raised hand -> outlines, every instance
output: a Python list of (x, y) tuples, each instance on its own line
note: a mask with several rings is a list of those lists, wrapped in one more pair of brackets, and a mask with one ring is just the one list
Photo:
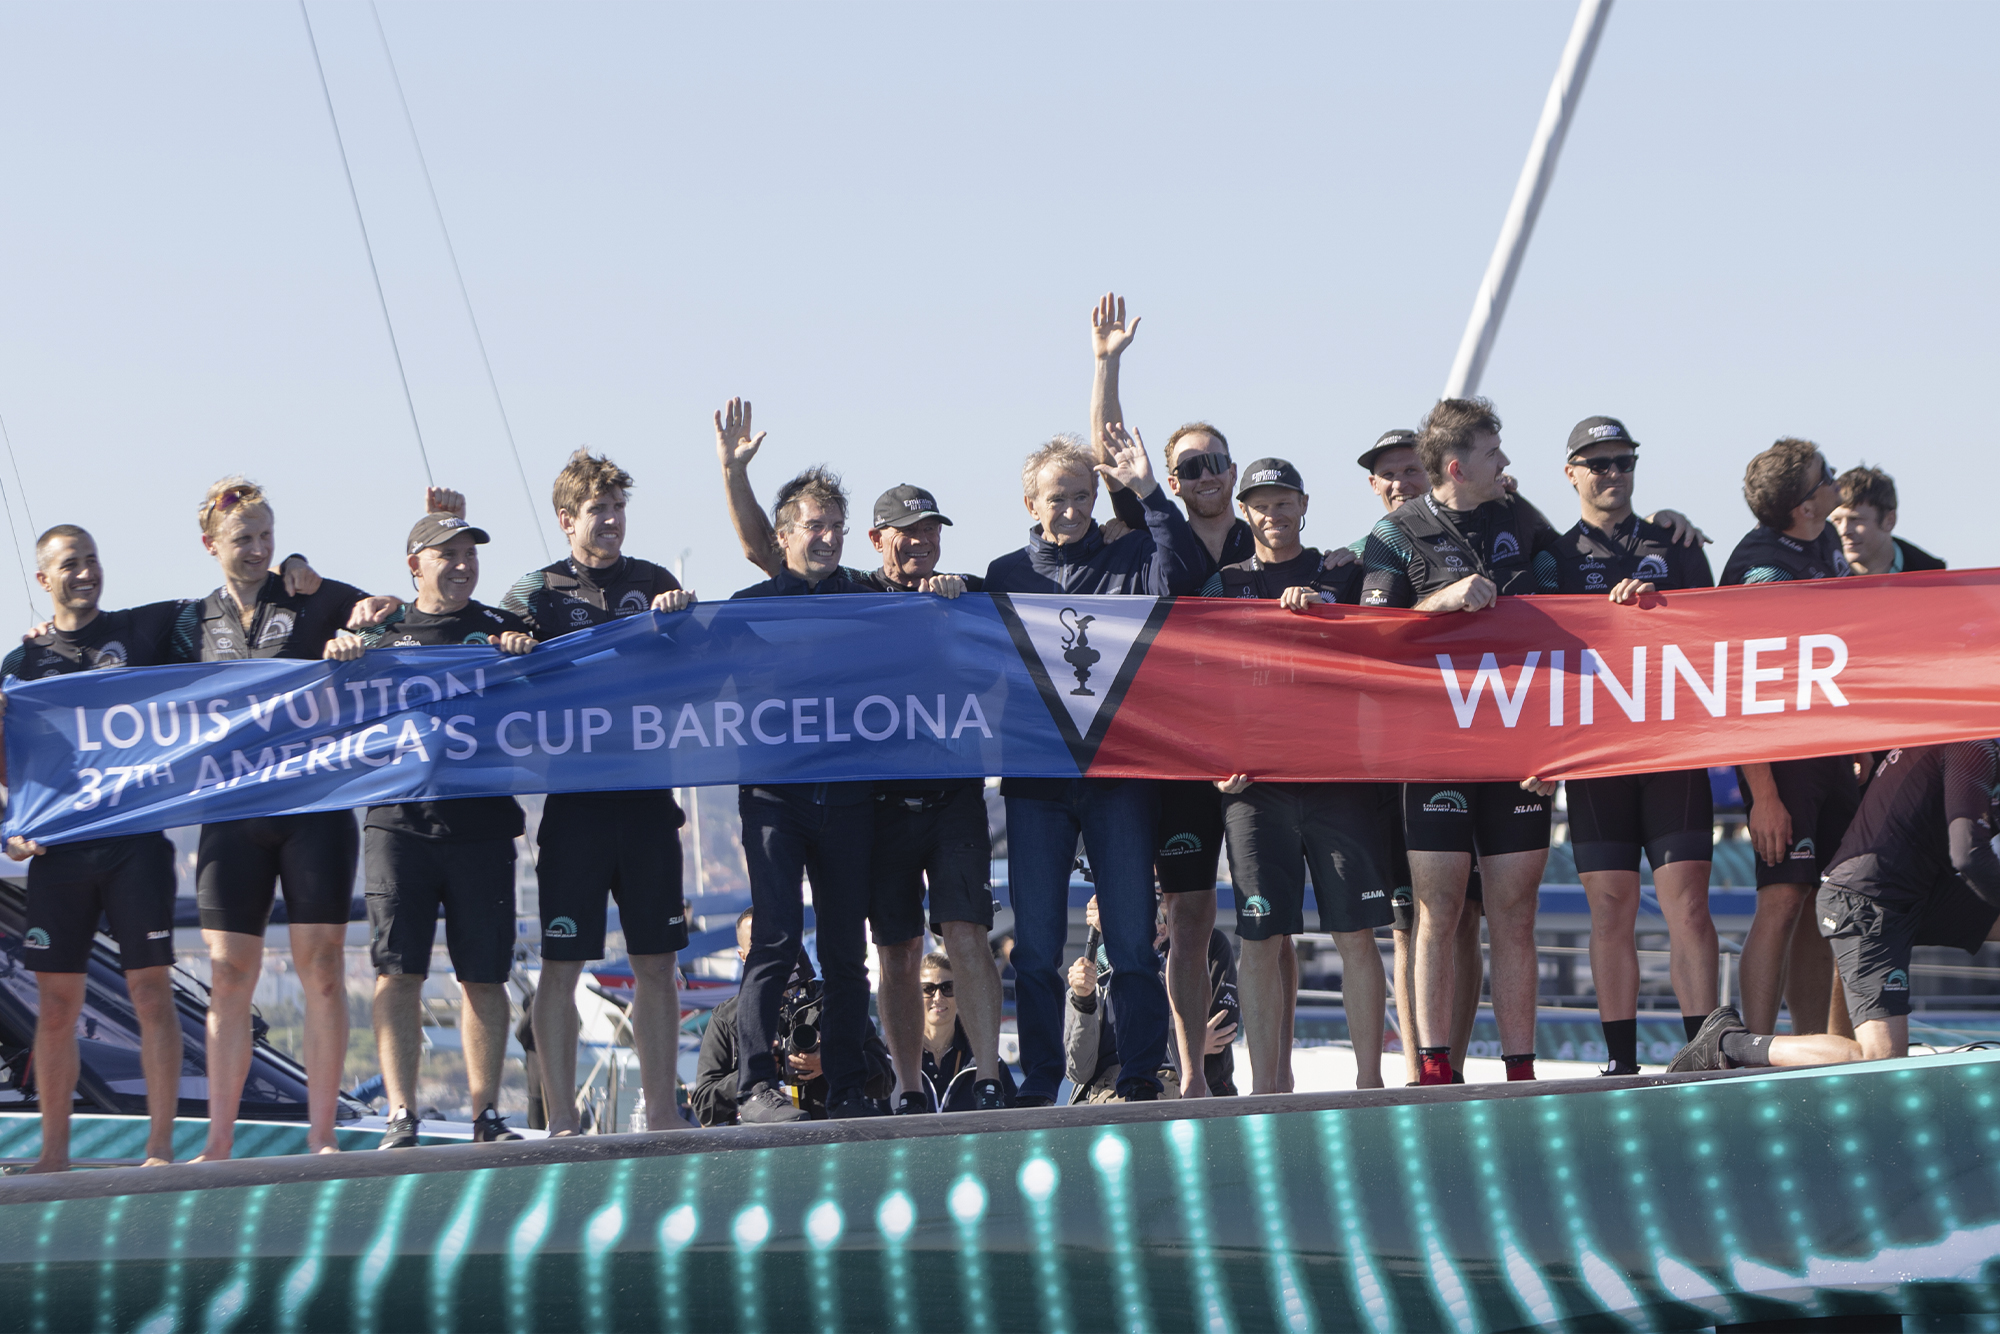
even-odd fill
[(433, 486), (426, 489), (426, 513), (445, 513), (450, 514), (462, 520), (466, 518), (466, 501), (463, 494), (453, 489)]
[(316, 592), (322, 583), (322, 578), (303, 557), (288, 557), (280, 569), (286, 594), (292, 596), (309, 596)]
[(1136, 429), (1128, 433), (1120, 422), (1107, 423), (1105, 430), (1108, 463), (1095, 465), (1095, 471), (1129, 489), (1142, 500), (1151, 495), (1157, 486), (1143, 441)]
[(724, 409), (714, 414), (719, 461), (727, 472), (741, 470), (751, 462), (765, 437), (763, 433), (752, 434), (752, 404), (744, 399), (732, 398)]
[(1099, 301), (1091, 316), (1093, 349), (1099, 359), (1116, 359), (1134, 339), (1140, 320), (1136, 315), (1127, 323), (1124, 299), (1108, 292)]

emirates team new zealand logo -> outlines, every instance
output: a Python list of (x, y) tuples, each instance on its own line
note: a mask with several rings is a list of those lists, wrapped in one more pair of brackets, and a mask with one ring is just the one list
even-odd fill
[(1087, 628), (1096, 618), (1089, 614), (1079, 615), (1073, 607), (1064, 607), (1058, 618), (1067, 633), (1062, 642), (1064, 660), (1072, 666), (1077, 682), (1077, 688), (1068, 693), (1079, 696), (1091, 696), (1096, 693), (1088, 688), (1088, 680), (1093, 666), (1100, 660), (1102, 655), (1088, 644)]
[(1080, 769), (1087, 769), (1165, 617), (1171, 601), (1132, 595), (994, 595), (992, 599), (1051, 717)]

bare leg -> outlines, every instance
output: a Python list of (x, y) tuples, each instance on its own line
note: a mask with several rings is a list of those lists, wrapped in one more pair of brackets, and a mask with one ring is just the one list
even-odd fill
[(1826, 1032), (1833, 1035), (1852, 1039), (1858, 1036), (1849, 1014), (1842, 979), (1836, 967), (1832, 982)]
[(33, 1062), (41, 1119), (41, 1150), (32, 1173), (65, 1172), (71, 1167), (69, 1152), (71, 1113), (80, 1066), (76, 1029), (86, 994), (86, 974), (37, 972), (38, 1010)]
[(1253, 1095), (1279, 1092), (1280, 1054), (1284, 1033), (1283, 1013), (1288, 993), (1281, 963), (1289, 937), (1277, 936), (1262, 940), (1241, 940), (1238, 974), (1238, 993), (1246, 1042), (1250, 1058)]
[(1382, 1088), (1381, 1053), (1385, 1004), (1386, 980), (1372, 930), (1336, 933), (1333, 939), (1343, 961), (1342, 994), (1357, 1067), (1356, 1088)]
[(999, 1079), (1000, 1069), (998, 1046), (1002, 1009), (1002, 991), (999, 973), (988, 942), (988, 928), (977, 923), (948, 921), (940, 924), (944, 947), (952, 966), (959, 1020), (972, 1047), (980, 1080)]
[[(203, 1151), (195, 1161), (226, 1161), (232, 1154), (233, 1131), (250, 1062), (253, 1040), (251, 1021), (252, 1000), (261, 969), (264, 941), (262, 936), (203, 929), (202, 935), (211, 959), (210, 997), (206, 1022), (206, 1065), (208, 1085), (209, 1127)], [(308, 1069), (309, 1100), (315, 1092)]]
[(504, 983), (470, 983), (460, 982), (463, 999), (460, 1021), (471, 1102), (475, 1116), (490, 1106), (497, 1108), (509, 1026), (510, 1000)]
[(891, 1099), (899, 1099), (905, 1093), (922, 1089), (923, 1019), (924, 1015), (920, 987), (921, 960), (924, 952), (924, 937), (920, 935), (909, 940), (875, 946), (881, 976), (878, 998), (878, 1010), (883, 1038), (890, 1051), (896, 1072), (896, 1086)]
[(1208, 950), (1216, 919), (1216, 894), (1211, 890), (1164, 895), (1170, 943), (1167, 961), (1167, 983), (1182, 1074), (1182, 1098), (1210, 1096), (1205, 1074), (1205, 1049), (1209, 1014), (1213, 1004), (1213, 991), (1208, 968)]
[(1477, 1018), (1485, 971), (1481, 948), (1481, 935), (1484, 912), (1479, 902), (1467, 901), (1453, 943), (1453, 959), (1455, 998), (1450, 1029), (1447, 1035), (1454, 1070), (1463, 1071)]
[(417, 1110), (416, 1090), (422, 1043), (420, 1004), (423, 975), (378, 976), (372, 1008), (372, 1015), (389, 1114), (393, 1116), (399, 1108), (414, 1116)]
[(1830, 1005), (1834, 968), (1830, 944), (1820, 934), (1809, 893), (1795, 925), (1784, 991), (1793, 1034), (1802, 1035), (1824, 1032)]
[(1775, 1032), (1795, 927), (1812, 888), (1802, 884), (1772, 884), (1758, 889), (1755, 915), (1744, 940), (1738, 969), (1741, 1010), (1746, 1026), (1754, 1033)]
[(1481, 863), (1491, 956), (1493, 1009), (1500, 1032), (1503, 1055), (1533, 1052), (1536, 1033), (1539, 974), (1534, 935), (1539, 883), (1547, 858), (1547, 848), (1485, 857)]
[(1669, 931), (1671, 981), (1682, 1015), (1705, 1016), (1718, 1004), (1718, 942), (1708, 904), (1711, 862), (1692, 861), (1674, 862), (1654, 870), (1656, 894)]
[[(531, 1001), (530, 1016), (541, 1077), (545, 1119), (550, 1135), (572, 1135), (580, 1132), (580, 1120), (576, 1104), (576, 1070), (580, 1020), (575, 1003), (575, 991), (585, 963), (581, 961), (544, 959), (539, 982)], [(637, 970), (635, 959), (635, 1010)], [(649, 1113), (653, 1102), (648, 1092)]]
[(1294, 1092), (1295, 1084), (1292, 1062), (1295, 1034), (1296, 1007), (1299, 988), (1299, 971), (1295, 940), (1287, 935), (1280, 961), (1285, 983), (1284, 1032), (1279, 1052), (1280, 1068), (1278, 1083), (1279, 1092)]
[(1434, 1045), (1430, 1035), (1448, 1035), (1453, 1011), (1455, 950), (1472, 860), (1469, 853), (1411, 851), (1409, 855), (1416, 918), (1414, 935), (1413, 986), (1418, 1029), (1427, 1045)]
[(149, 1124), (145, 1164), (149, 1166), (170, 1164), (173, 1160), (173, 1128), (178, 1103), (180, 1078), (184, 1061), (184, 1042), (167, 965), (127, 971), (125, 979), (141, 1029), (141, 1055), (147, 1093)]
[[(1908, 1055), (1908, 1016), (1895, 1016), (1890, 1018), (1865, 1021), (1857, 1026), (1857, 1044), (1861, 1054), (1859, 1059), (1872, 1060), (1900, 1058)], [(1784, 1039), (1774, 1039), (1773, 1048)], [(1834, 1035), (1826, 1035), (1824, 1040), (1831, 1039)]]
[(1396, 1013), (1405, 1066), (1406, 1084), (1419, 1083), (1421, 1068), (1417, 1053), (1421, 1040), (1416, 1020), (1411, 971), (1411, 932), (1393, 931), (1393, 965)]
[[(1779, 1035), (1773, 1038), (1769, 1053), (1772, 1066), (1786, 1067), (1809, 1066), (1850, 1062), (1871, 1058), (1864, 1056), (1864, 1048), (1854, 1040), (1827, 1034)], [(1905, 1020), (1905, 1044), (1908, 1030)]]
[(1639, 976), (1635, 932), (1640, 895), (1640, 874), (1636, 871), (1615, 870), (1578, 873), (1589, 904), (1591, 929), (1589, 959), (1601, 1020), (1614, 1021), (1635, 1019)]
[(338, 1151), (335, 1130), (338, 1095), (344, 1071), (350, 1029), (346, 995), (345, 956), (345, 924), (295, 924), (288, 927), (294, 965), (304, 991), (304, 1064), (308, 1077), (309, 1121), (308, 1151), (325, 1153)]
[(676, 953), (628, 956), (635, 975), (634, 997), (630, 1013), (633, 1045), (638, 1057), (649, 1131), (692, 1128), (692, 1124), (679, 1114), (676, 1092), (679, 1045), (680, 1005)]

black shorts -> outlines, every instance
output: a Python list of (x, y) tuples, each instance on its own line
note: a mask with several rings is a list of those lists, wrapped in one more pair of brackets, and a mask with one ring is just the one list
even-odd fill
[(440, 908), (444, 914), (448, 953), (459, 982), (504, 983), (511, 970), (515, 933), (515, 852), (513, 838), (488, 838), (460, 841), (430, 839), (396, 830), (368, 827), (364, 836), (366, 896), (371, 932), (371, 958), (380, 976), (427, 976)]
[(1707, 770), (1697, 769), (1570, 781), (1566, 783), (1570, 839), (1577, 872), (1616, 871), (1639, 872), (1641, 848), (1654, 871), (1673, 862), (1713, 860), (1713, 798)]
[(558, 961), (590, 961), (604, 957), (609, 897), (616, 897), (628, 955), (663, 955), (677, 952), (688, 944), (680, 830), (686, 819), (669, 791), (608, 794), (584, 793), (550, 794), (537, 833), (537, 875), (543, 958)]
[(196, 876), (197, 899), (202, 929), (263, 937), (267, 929), (278, 884), (281, 880), (289, 923), (343, 925), (349, 921), (360, 842), (358, 822), (352, 811), (328, 811), (230, 821), (201, 827)]
[(925, 932), (927, 891), (929, 923), (934, 930), (946, 922), (972, 922), (990, 930), (994, 920), (994, 899), (990, 886), (990, 843), (983, 785), (968, 785), (927, 794), (879, 793), (874, 802), (875, 834), (871, 852), (869, 925), (876, 944), (895, 944), (918, 938)]
[(1372, 784), (1312, 783), (1254, 783), (1242, 793), (1223, 797), (1223, 811), (1237, 903), (1237, 934), (1244, 940), (1264, 940), (1305, 932), (1304, 899), (1308, 872), (1318, 905), (1319, 929), (1335, 933), (1372, 930), (1392, 922), (1390, 889), (1384, 869), (1388, 857), (1379, 797)]
[(1901, 1016), (1911, 1013), (1909, 971), (1912, 948), (1917, 945), (1952, 946), (1975, 953), (1986, 941), (2000, 910), (1981, 899), (1954, 873), (1946, 873), (1922, 900), (1912, 903), (1903, 894), (1885, 901), (1870, 890), (1866, 868), (1855, 868), (1856, 859), (1834, 869), (1846, 884), (1830, 879), (1819, 889), (1815, 905), (1821, 934), (1829, 940), (1839, 972), (1852, 1024)]
[(1550, 839), (1551, 801), (1521, 788), (1518, 783), (1501, 781), (1476, 783), (1410, 783), (1403, 787), (1403, 812), (1408, 850), (1412, 852), (1464, 852), (1486, 857), (1548, 849)]
[(1221, 791), (1208, 781), (1168, 781), (1160, 783), (1159, 845), (1155, 854), (1155, 868), (1161, 893), (1214, 892), (1217, 886), (1219, 860), (1225, 836)]
[(100, 919), (107, 916), (124, 971), (174, 964), (173, 925), (176, 884), (173, 846), (163, 833), (97, 839), (57, 845), (29, 862), (27, 882), (26, 937), (21, 963), (32, 972), (85, 973)]
[[(1753, 858), (1757, 888), (1773, 884), (1817, 884), (1836, 851), (1859, 805), (1859, 790), (1850, 759), (1846, 755), (1775, 763), (1771, 767), (1780, 797), (1790, 813), (1794, 841), (1784, 861), (1776, 866), (1767, 865), (1761, 857)], [(1744, 797), (1747, 816), (1754, 807), (1754, 796), (1739, 767), (1738, 778)]]

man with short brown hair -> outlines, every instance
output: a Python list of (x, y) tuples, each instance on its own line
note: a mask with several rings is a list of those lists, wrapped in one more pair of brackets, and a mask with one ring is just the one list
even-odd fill
[(1893, 534), (1897, 521), (1898, 502), (1894, 479), (1881, 469), (1862, 464), (1843, 473), (1838, 480), (1840, 502), (1830, 517), (1848, 562), (1856, 574), (1875, 574), (1944, 569), (1947, 563)]

